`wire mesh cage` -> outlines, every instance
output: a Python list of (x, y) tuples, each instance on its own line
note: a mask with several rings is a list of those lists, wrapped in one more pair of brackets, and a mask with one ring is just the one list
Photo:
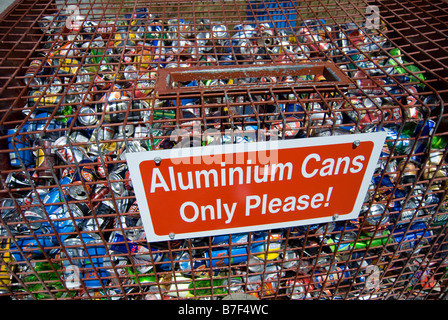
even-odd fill
[[(0, 293), (13, 299), (219, 299), (241, 291), (262, 299), (443, 299), (447, 292), (447, 171), (445, 162), (447, 135), (445, 111), (447, 63), (446, 59), (447, 5), (441, 1), (378, 1), (236, 1), (51, 1), (24, 1), (17, 1), (0, 23), (1, 49), (0, 102), (1, 147)], [(151, 243), (147, 242), (125, 157), (126, 153), (222, 144), (248, 143), (271, 139), (274, 128), (278, 139), (298, 139), (383, 131), (388, 135), (358, 219), (297, 227)], [(207, 135), (211, 128), (218, 135)]]

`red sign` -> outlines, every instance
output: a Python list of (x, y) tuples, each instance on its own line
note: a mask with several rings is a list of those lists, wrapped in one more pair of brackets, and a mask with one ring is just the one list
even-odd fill
[(354, 135), (213, 146), (166, 150), (127, 154), (127, 159), (136, 196), (148, 241), (156, 241), (261, 230), (357, 218), (385, 140), (385, 133), (371, 133)]

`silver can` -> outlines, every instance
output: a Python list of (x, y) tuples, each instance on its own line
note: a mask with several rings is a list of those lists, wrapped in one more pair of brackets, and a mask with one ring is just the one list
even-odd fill
[(61, 252), (61, 258), (63, 258), (63, 266), (62, 277), (64, 282), (68, 289), (75, 289), (81, 287), (81, 280), (80, 268), (82, 264), (83, 249), (82, 245), (82, 241), (78, 238), (69, 238), (64, 240), (63, 244), (64, 246), (65, 252)]
[(212, 39), (217, 40), (218, 42), (229, 37), (229, 34), (228, 34), (226, 25), (222, 24), (213, 24), (211, 29), (212, 33)]
[(87, 137), (79, 131), (73, 131), (70, 135), (69, 137), (73, 142), (78, 143), (85, 143), (89, 142), (89, 138)]
[(122, 195), (126, 188), (124, 182), (120, 180), (126, 179), (126, 174), (128, 170), (126, 164), (122, 164), (124, 165), (119, 165), (110, 173), (109, 177), (110, 185), (110, 189), (115, 193), (119, 195)]
[(55, 152), (65, 163), (70, 164), (78, 163), (85, 159), (89, 159), (84, 149), (80, 147), (71, 145), (70, 137), (62, 136), (55, 141), (53, 145)]
[(63, 84), (60, 78), (59, 77), (55, 77), (48, 81), (49, 82), (47, 83), (51, 85), (48, 87), (48, 89), (49, 94), (57, 94), (63, 92), (64, 88), (62, 84)]
[(107, 141), (112, 139), (115, 133), (115, 127), (109, 126), (102, 126), (98, 131), (98, 140), (101, 141)]
[(372, 226), (383, 225), (389, 221), (389, 216), (387, 215), (382, 216), (386, 209), (385, 205), (376, 203), (371, 206), (369, 211), (366, 214), (366, 223), (368, 226)]
[(87, 190), (86, 189), (83, 184), (79, 183), (75, 184), (71, 184), (68, 188), (68, 192), (69, 196), (75, 200), (86, 200), (89, 196), (89, 191)]
[(136, 80), (138, 77), (138, 70), (136, 66), (134, 65), (129, 65), (125, 67), (124, 72), (124, 78), (127, 80)]
[(78, 120), (80, 123), (81, 124), (85, 126), (91, 126), (96, 124), (98, 120), (98, 118), (96, 114), (95, 115), (95, 111), (93, 108), (86, 106), (82, 106), (79, 112)]

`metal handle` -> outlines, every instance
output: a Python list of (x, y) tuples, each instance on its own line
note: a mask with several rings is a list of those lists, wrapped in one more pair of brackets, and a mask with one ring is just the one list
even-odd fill
[[(284, 86), (337, 86), (346, 86), (351, 84), (350, 80), (344, 72), (338, 68), (336, 64), (328, 62), (309, 62), (311, 63), (294, 64), (266, 65), (217, 66), (207, 66), (187, 68), (171, 68), (159, 69), (157, 79), (155, 86), (155, 91), (160, 95), (186, 91), (199, 90), (217, 90), (216, 86), (182, 86), (178, 84), (184, 82), (214, 80), (256, 78), (271, 77), (279, 78), (289, 76), (298, 76), (321, 75), (324, 77), (319, 81), (314, 80), (304, 81), (297, 81), (284, 83)], [(278, 83), (270, 83), (266, 84), (254, 83), (237, 83), (232, 85), (224, 86), (225, 89), (233, 90), (248, 87), (252, 89), (257, 89), (278, 86)], [(219, 86), (218, 90), (224, 88)]]

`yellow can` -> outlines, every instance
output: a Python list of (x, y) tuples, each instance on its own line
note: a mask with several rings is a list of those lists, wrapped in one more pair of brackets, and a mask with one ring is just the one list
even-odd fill
[(0, 294), (9, 292), (8, 288), (7, 290), (7, 284), (8, 286), (11, 282), (12, 278), (12, 274), (8, 271), (12, 268), (12, 266), (9, 266), (9, 270), (8, 269), (7, 265), (11, 262), (10, 245), (10, 240), (8, 239), (1, 239), (0, 253), (2, 260), (1, 258), (0, 273)]

